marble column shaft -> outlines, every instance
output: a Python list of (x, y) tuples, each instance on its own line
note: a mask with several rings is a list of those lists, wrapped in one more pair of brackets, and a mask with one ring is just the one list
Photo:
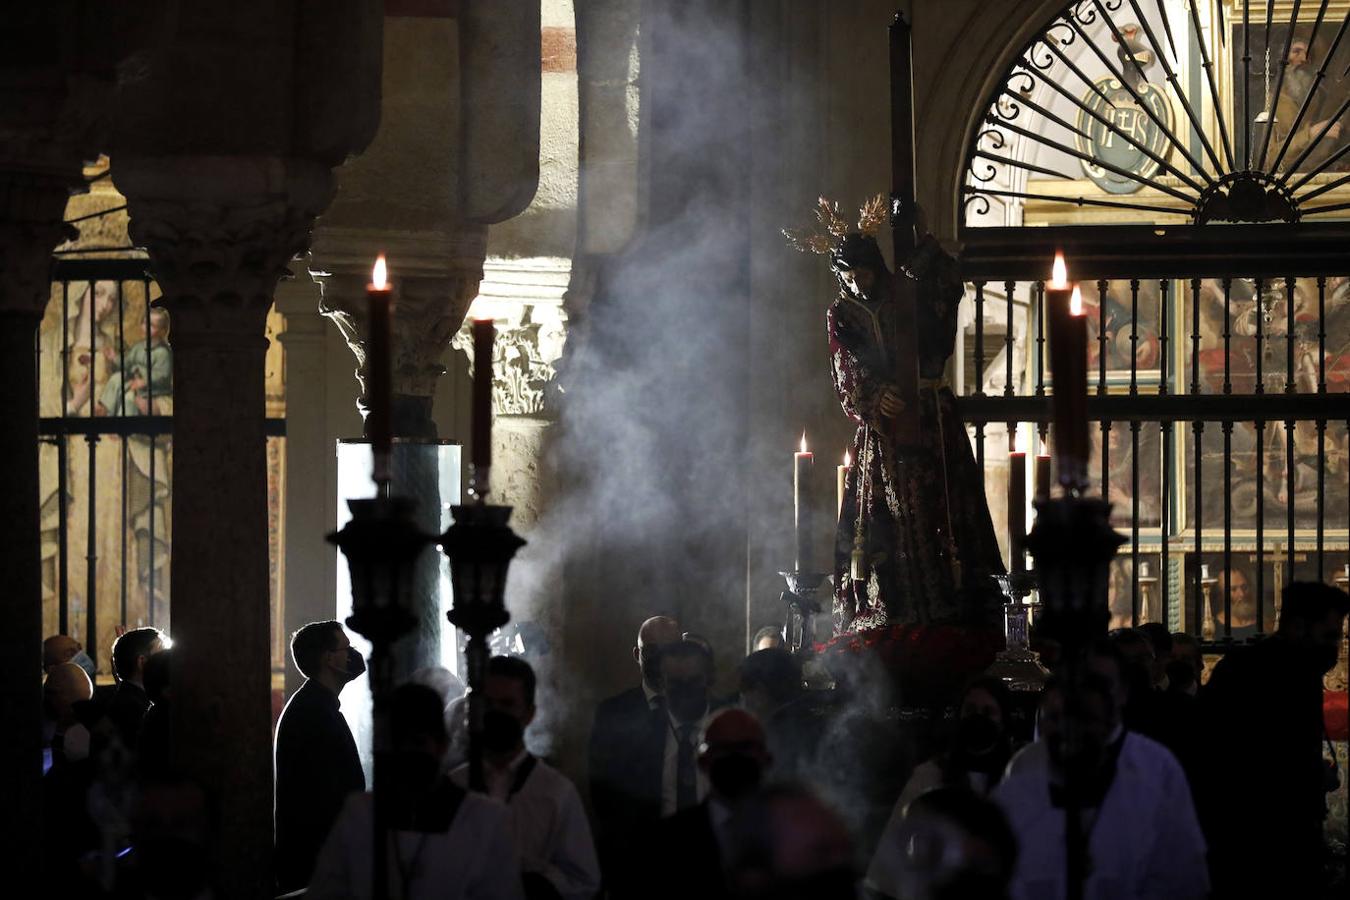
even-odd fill
[(6, 388), (0, 394), (0, 471), (6, 472), (7, 488), (0, 492), (0, 519), (6, 526), (5, 540), (0, 541), (0, 621), (0, 721), (5, 722), (5, 736), (0, 745), (0, 837), (7, 858), (31, 864), (40, 858), (42, 826), (42, 590), (40, 573), (35, 332), (50, 295), (50, 255), (70, 230), (61, 223), (72, 185), (80, 184), (78, 168), (68, 178), (0, 171), (0, 375)]
[(119, 161), (119, 186), (128, 197), (131, 238), (146, 247), (171, 320), (175, 406), (172, 481), (172, 592), (175, 650), (174, 762), (216, 796), (220, 812), (217, 870), (219, 896), (233, 898), (271, 896), (272, 792), (267, 514), (264, 383), (265, 320), (277, 284), (289, 261), (306, 247), (314, 218), (332, 197), (331, 172), (321, 164), (273, 158), (182, 158)]
[[(285, 508), (286, 512), (284, 616), (285, 640), (307, 622), (335, 619), (334, 568), (338, 563), (335, 550), (325, 537), (334, 527), (329, 519), (332, 490), (325, 461), (331, 459), (335, 449), (326, 434), (327, 377), (326, 342), (327, 324), (319, 312), (319, 287), (304, 270), (296, 269), (295, 278), (279, 283), (275, 297), (277, 309), (285, 318), (285, 329), (279, 337), (285, 349), (286, 434), (285, 449)], [(305, 681), (287, 653), (285, 682), (287, 697)]]

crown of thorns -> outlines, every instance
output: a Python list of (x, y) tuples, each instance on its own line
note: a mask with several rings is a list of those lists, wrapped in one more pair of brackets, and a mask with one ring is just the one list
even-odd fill
[(859, 216), (855, 228), (840, 215), (839, 204), (820, 196), (815, 209), (815, 225), (807, 228), (791, 229), (786, 228), (781, 231), (792, 247), (798, 251), (828, 255), (850, 231), (874, 238), (878, 232), (887, 212), (885, 195), (878, 194), (863, 203), (859, 210)]

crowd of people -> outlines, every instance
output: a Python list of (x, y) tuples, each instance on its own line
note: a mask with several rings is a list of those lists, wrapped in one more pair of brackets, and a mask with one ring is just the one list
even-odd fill
[[(589, 741), (588, 804), (570, 778), (530, 751), (525, 738), (541, 697), (534, 670), (522, 657), (493, 656), (484, 674), (481, 790), (472, 790), (465, 755), (466, 706), (458, 680), (446, 671), (427, 670), (395, 689), (388, 701), (389, 755), (381, 758), (380, 806), (390, 839), (378, 862), (371, 837), (377, 810), (339, 696), (366, 666), (339, 622), (313, 622), (292, 635), (291, 656), (306, 679), (281, 712), (275, 736), (275, 866), (278, 895), (314, 898), (370, 898), (374, 872), (382, 864), (391, 897), (502, 900), (844, 898), (1042, 900), (1068, 896), (1069, 879), (1081, 879), (1085, 898), (1318, 897), (1324, 883), (1323, 819), (1338, 770), (1323, 757), (1322, 676), (1336, 664), (1350, 598), (1325, 584), (1295, 583), (1286, 588), (1275, 634), (1227, 653), (1207, 676), (1197, 640), (1156, 625), (1120, 630), (1092, 643), (1074, 665), (1054, 672), (1038, 697), (1015, 697), (998, 678), (980, 677), (966, 684), (937, 753), (913, 766), (880, 835), (861, 835), (821, 793), (822, 740), (835, 725), (803, 685), (801, 666), (773, 631), (757, 634), (731, 697), (717, 697), (713, 650), (669, 616), (644, 621), (632, 651), (636, 684), (597, 706)], [(45, 862), (60, 896), (209, 898), (215, 819), (210, 791), (174, 770), (172, 746), (172, 649), (166, 635), (146, 627), (121, 634), (112, 648), (113, 684), (95, 688), (79, 643), (62, 635), (46, 640)]]

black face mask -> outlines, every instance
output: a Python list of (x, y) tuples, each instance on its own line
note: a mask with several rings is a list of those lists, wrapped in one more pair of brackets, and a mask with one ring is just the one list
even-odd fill
[(708, 772), (709, 781), (716, 792), (727, 800), (734, 801), (739, 800), (752, 793), (758, 788), (762, 778), (762, 769), (758, 761), (747, 756), (739, 754), (731, 754), (717, 758), (711, 762)]
[(524, 728), (517, 719), (509, 714), (499, 710), (489, 709), (484, 716), (483, 744), (486, 751), (496, 754), (503, 754), (518, 749), (523, 739)]
[(1318, 672), (1323, 675), (1331, 671), (1337, 664), (1339, 656), (1339, 648), (1337, 644), (1326, 645), (1318, 644), (1312, 658)]
[(347, 648), (347, 657), (345, 669), (346, 678), (345, 681), (349, 682), (356, 679), (366, 672), (366, 663), (362, 655), (353, 647)]
[(419, 796), (430, 786), (435, 784), (441, 772), (441, 761), (437, 756), (423, 751), (397, 750), (390, 753), (388, 757), (390, 780), (395, 793), (405, 797), (412, 796)]
[(994, 751), (1001, 736), (999, 726), (988, 716), (981, 713), (962, 717), (959, 721), (957, 733), (957, 745), (961, 754), (968, 757), (988, 755)]
[(654, 647), (644, 647), (641, 652), (640, 665), (644, 682), (651, 687), (659, 688), (661, 684), (660, 665), (660, 652)]
[(706, 711), (708, 703), (706, 686), (701, 683), (672, 682), (666, 686), (666, 697), (669, 710), (676, 720), (682, 722), (694, 722), (701, 718)]

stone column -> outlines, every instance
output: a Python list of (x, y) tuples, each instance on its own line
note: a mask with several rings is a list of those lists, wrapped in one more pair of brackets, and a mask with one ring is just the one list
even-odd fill
[[(429, 533), (440, 532), (441, 502), (458, 502), (458, 498), (440, 498), (433, 451), (420, 441), (434, 441), (440, 436), (430, 413), (437, 383), (445, 373), (441, 358), (477, 293), (486, 245), (486, 226), (470, 227), (459, 237), (376, 241), (348, 234), (321, 231), (316, 253), (334, 273), (320, 276), (324, 287), (322, 312), (340, 328), (357, 362), (357, 379), (361, 389), (357, 404), (363, 415), (368, 411), (365, 368), (368, 315), (365, 287), (378, 246), (385, 249), (395, 293), (392, 336), (392, 428), (396, 441), (392, 463), (393, 492), (416, 498), (418, 525)], [(442, 662), (439, 560), (433, 553), (420, 558), (414, 589), (418, 627), (400, 641), (394, 647), (396, 677)]]
[(263, 157), (172, 157), (152, 159), (118, 159), (118, 184), (128, 198), (131, 238), (146, 247), (171, 320), (175, 413), (172, 483), (173, 598), (176, 646), (174, 727), (176, 764), (215, 794), (221, 815), (216, 864), (220, 897), (238, 898), (271, 896), (272, 794), (268, 572), (264, 413), (264, 323), (277, 284), (290, 260), (306, 247), (314, 218), (331, 200), (332, 180), (328, 166), (301, 160)]
[[(285, 329), (279, 337), (284, 349), (286, 404), (286, 480), (284, 501), (286, 513), (284, 618), (285, 642), (302, 624), (335, 618), (335, 603), (332, 588), (337, 561), (335, 548), (324, 538), (333, 530), (331, 488), (323, 460), (331, 458), (335, 450), (327, 435), (327, 370), (326, 333), (329, 326), (320, 312), (320, 289), (303, 267), (296, 265), (293, 279), (282, 280), (275, 293), (276, 308), (285, 318)], [(285, 672), (286, 694), (290, 695), (304, 680), (287, 653)]]
[(0, 719), (5, 722), (6, 738), (0, 741), (0, 793), (5, 799), (0, 816), (0, 838), (8, 858), (32, 862), (40, 858), (41, 816), (41, 674), (42, 611), (38, 535), (37, 387), (34, 355), (35, 333), (50, 295), (50, 255), (71, 229), (61, 223), (72, 185), (81, 184), (78, 167), (66, 177), (0, 171), (0, 375), (6, 388), (0, 392), (0, 471), (6, 472), (7, 488), (0, 492), (0, 521), (5, 522), (6, 534), (0, 546), (0, 621)]

